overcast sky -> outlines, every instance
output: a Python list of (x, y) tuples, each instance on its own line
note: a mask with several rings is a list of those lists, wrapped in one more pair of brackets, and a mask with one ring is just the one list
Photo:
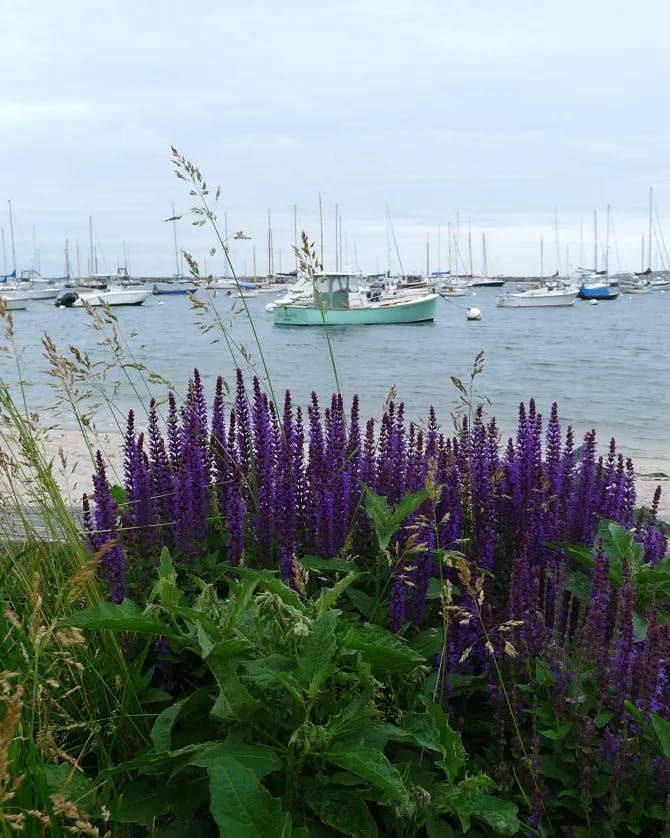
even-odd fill
[[(188, 0), (106, 0), (0, 0), (2, 39), (0, 54), (0, 224), (5, 238), (0, 271), (13, 268), (8, 200), (12, 205), (18, 271), (38, 265), (43, 275), (62, 275), (67, 238), (74, 272), (88, 273), (90, 217), (99, 271), (114, 271), (127, 258), (132, 274), (157, 275), (176, 271), (171, 209), (186, 213), (193, 200), (172, 171), (171, 144), (196, 163), (209, 183), (222, 189), (218, 212), (222, 234), (243, 230), (252, 241), (231, 242), (231, 257), (240, 274), (256, 272), (267, 273), (269, 212), (276, 270), (293, 268), (294, 219), (320, 247), (319, 194), (323, 207), (325, 267), (335, 268), (335, 206), (341, 216), (342, 261), (370, 271), (398, 268), (398, 254), (405, 270), (449, 268), (449, 228), (457, 227), (462, 270), (469, 267), (469, 231), (475, 272), (481, 270), (482, 234), (486, 234), (489, 273), (538, 274), (542, 247), (544, 271), (594, 260), (594, 209), (598, 212), (599, 259), (605, 247), (606, 209), (610, 203), (610, 268), (640, 269), (643, 236), (648, 230), (649, 187), (654, 187), (654, 263), (661, 267), (661, 232), (670, 213), (670, 4), (665, 0), (591, 2), (587, 0), (310, 0)], [(207, 271), (224, 273), (222, 258), (207, 256), (214, 233), (191, 225), (188, 215), (176, 226), (179, 245), (207, 263)]]

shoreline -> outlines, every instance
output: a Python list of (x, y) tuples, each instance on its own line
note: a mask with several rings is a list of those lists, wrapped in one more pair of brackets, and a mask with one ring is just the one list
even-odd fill
[[(54, 477), (66, 501), (74, 508), (80, 507), (83, 492), (91, 494), (94, 463), (83, 436), (79, 430), (51, 428), (39, 432), (40, 447), (47, 462), (52, 461)], [(665, 457), (642, 456), (638, 458), (632, 457), (636, 476), (637, 506), (650, 506), (657, 486), (661, 485), (661, 498), (657, 515), (661, 520), (670, 521), (670, 465)], [(102, 450), (111, 483), (123, 484), (123, 460), (122, 455), (123, 435), (117, 431), (91, 431), (87, 435), (94, 456), (97, 449)], [(4, 450), (14, 455), (16, 447), (7, 431), (0, 431), (0, 444)], [(628, 452), (622, 450), (626, 457)]]

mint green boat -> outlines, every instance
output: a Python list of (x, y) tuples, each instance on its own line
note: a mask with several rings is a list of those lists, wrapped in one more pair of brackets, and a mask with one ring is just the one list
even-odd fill
[(319, 273), (313, 277), (314, 287), (312, 298), (306, 301), (275, 305), (273, 309), (274, 325), (322, 326), (387, 324), (408, 323), (434, 320), (439, 295), (431, 293), (410, 293), (370, 298), (361, 278), (353, 273)]

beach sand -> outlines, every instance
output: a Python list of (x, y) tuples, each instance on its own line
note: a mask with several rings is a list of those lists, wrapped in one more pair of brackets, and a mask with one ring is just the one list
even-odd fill
[[(53, 462), (53, 473), (67, 504), (74, 509), (80, 508), (83, 492), (91, 494), (95, 452), (101, 449), (108, 471), (108, 478), (112, 484), (122, 484), (123, 476), (122, 446), (124, 440), (120, 433), (90, 431), (87, 435), (90, 451), (82, 434), (77, 430), (53, 429), (45, 432), (40, 444), (47, 460)], [(662, 487), (661, 500), (659, 507), (659, 519), (670, 521), (670, 467), (664, 459), (646, 458), (638, 462), (634, 461), (636, 472), (637, 506), (650, 506), (658, 484)], [(6, 434), (2, 437), (3, 449), (16, 455), (16, 446)]]

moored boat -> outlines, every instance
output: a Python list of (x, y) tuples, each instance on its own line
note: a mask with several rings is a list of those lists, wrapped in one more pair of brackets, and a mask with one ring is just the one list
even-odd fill
[(577, 298), (578, 291), (577, 287), (560, 285), (552, 286), (543, 285), (538, 287), (532, 287), (523, 291), (507, 292), (497, 297), (497, 306), (511, 308), (552, 307), (572, 306)]
[(55, 300), (55, 305), (62, 308), (81, 307), (88, 305), (95, 307), (104, 305), (115, 306), (126, 305), (126, 306), (143, 304), (152, 292), (147, 287), (131, 287), (111, 286), (106, 289), (98, 291), (80, 292), (70, 289), (61, 292)]
[(403, 295), (370, 299), (362, 277), (354, 274), (337, 272), (327, 273), (314, 275), (312, 296), (308, 302), (276, 303), (273, 309), (273, 322), (277, 325), (292, 325), (315, 326), (394, 324), (431, 321), (435, 318), (438, 295), (430, 292), (421, 292), (413, 296)]

